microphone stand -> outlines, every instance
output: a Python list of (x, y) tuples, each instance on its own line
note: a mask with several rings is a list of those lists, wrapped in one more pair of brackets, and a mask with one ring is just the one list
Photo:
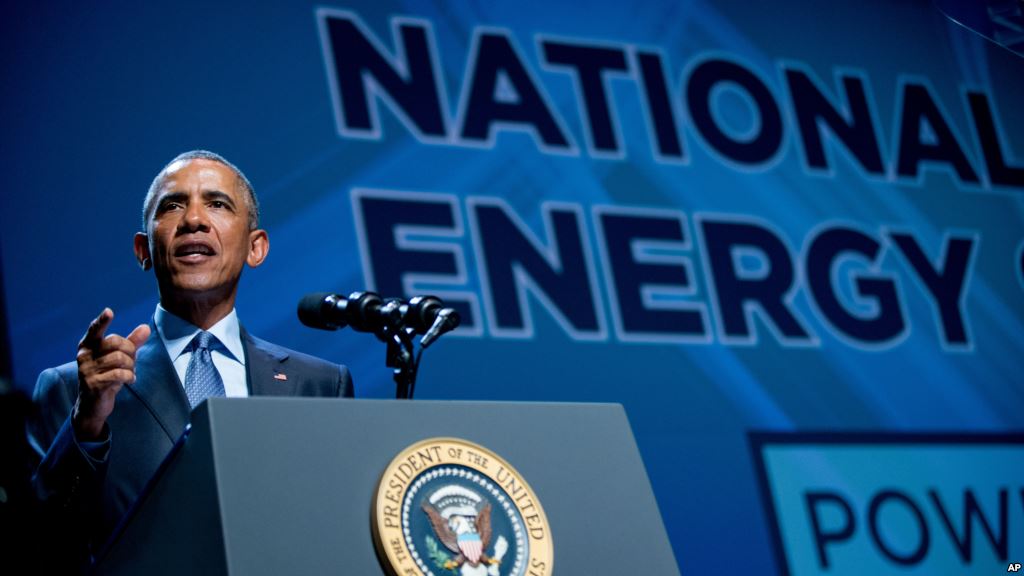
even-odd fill
[[(393, 378), (396, 384), (396, 399), (409, 399), (413, 397), (418, 370), (423, 351), (442, 335), (456, 328), (460, 321), (458, 313), (452, 308), (444, 308), (442, 300), (433, 296), (415, 296), (407, 302), (397, 298), (382, 299), (376, 292), (353, 292), (347, 298), (336, 294), (318, 293), (309, 294), (300, 301), (298, 311), (300, 321), (308, 326), (326, 330), (335, 330), (349, 326), (360, 332), (373, 332), (378, 339), (386, 344), (386, 366), (393, 369)], [(418, 351), (414, 341), (418, 333), (423, 334)], [(432, 317), (432, 324), (427, 328), (427, 319)]]
[(396, 384), (396, 399), (412, 399), (414, 391), (418, 367), (422, 353), (422, 347), (418, 353), (414, 353), (414, 339), (415, 330), (399, 325), (397, 326), (384, 326), (377, 334), (378, 338), (386, 343), (386, 366), (394, 369), (393, 378)]
[[(396, 299), (389, 299), (380, 309), (381, 314), (386, 320), (376, 332), (377, 338), (386, 343), (386, 366), (394, 369), (393, 378), (396, 384), (396, 399), (413, 399), (418, 369), (424, 350), (434, 342), (441, 335), (457, 326), (459, 322), (458, 313), (449, 308), (444, 308), (437, 312), (432, 325), (424, 334), (417, 351), (414, 341), (418, 333), (417, 327), (406, 325), (409, 306)], [(415, 302), (418, 298), (414, 298), (411, 302)]]

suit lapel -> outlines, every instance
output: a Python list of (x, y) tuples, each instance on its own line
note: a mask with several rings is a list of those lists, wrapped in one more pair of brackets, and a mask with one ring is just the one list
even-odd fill
[(290, 378), (285, 367), (285, 361), (290, 357), (286, 350), (250, 336), (244, 328), (240, 328), (241, 335), (246, 357), (246, 371), (250, 396), (294, 396), (296, 392), (296, 378)]
[[(172, 441), (176, 441), (188, 423), (191, 411), (187, 396), (154, 324), (150, 322), (151, 336), (136, 353), (136, 382), (128, 387), (147, 409)], [(250, 336), (246, 330), (240, 327), (240, 333), (246, 358), (246, 373), (249, 396), (295, 396), (297, 388), (297, 378), (289, 378), (286, 362), (290, 354), (284, 349)]]
[(161, 426), (172, 442), (176, 441), (188, 422), (191, 410), (187, 397), (154, 323), (150, 322), (151, 335), (136, 354), (136, 382), (128, 387), (146, 407)]

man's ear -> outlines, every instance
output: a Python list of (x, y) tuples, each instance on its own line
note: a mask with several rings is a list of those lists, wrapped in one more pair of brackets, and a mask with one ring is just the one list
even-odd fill
[(133, 249), (138, 263), (144, 272), (152, 267), (152, 262), (148, 244), (148, 235), (142, 232), (137, 232), (134, 237)]
[(249, 232), (249, 250), (246, 262), (250, 267), (254, 268), (262, 264), (266, 257), (269, 251), (269, 239), (267, 231), (260, 229)]

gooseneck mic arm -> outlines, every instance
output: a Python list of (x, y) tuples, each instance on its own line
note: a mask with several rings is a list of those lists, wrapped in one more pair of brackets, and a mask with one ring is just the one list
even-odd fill
[[(406, 301), (396, 298), (384, 298), (373, 292), (352, 292), (349, 296), (327, 293), (311, 293), (303, 297), (298, 303), (298, 317), (304, 325), (325, 330), (334, 330), (349, 327), (356, 331), (373, 333), (387, 346), (386, 365), (394, 369), (393, 377), (397, 385), (396, 398), (412, 398), (419, 364), (423, 351), (444, 334), (456, 328), (460, 322), (460, 315), (452, 308), (447, 308), (439, 298), (432, 296), (417, 296)], [(415, 349), (414, 339), (415, 335), (422, 335), (418, 353)]]
[(442, 335), (456, 328), (461, 323), (461, 318), (457, 311), (451, 308), (443, 308), (437, 314), (434, 321), (431, 326), (426, 332), (420, 341), (421, 348), (427, 348)]

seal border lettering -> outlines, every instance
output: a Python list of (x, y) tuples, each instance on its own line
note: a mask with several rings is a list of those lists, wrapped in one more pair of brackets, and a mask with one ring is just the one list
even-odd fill
[[(433, 437), (418, 441), (401, 450), (391, 461), (378, 479), (371, 508), (371, 529), (375, 552), (386, 573), (391, 576), (424, 575), (412, 557), (404, 533), (407, 528), (402, 521), (402, 504), (409, 489), (418, 477), (432, 469), (448, 466), (461, 466), (479, 473), (504, 490), (523, 520), (529, 543), (527, 555), (524, 561), (527, 576), (549, 576), (552, 570), (553, 548), (550, 525), (536, 494), (519, 472), (502, 457), (482, 445), (457, 437)], [(503, 470), (504, 485), (497, 478), (499, 470)], [(506, 487), (515, 486), (516, 498)]]

